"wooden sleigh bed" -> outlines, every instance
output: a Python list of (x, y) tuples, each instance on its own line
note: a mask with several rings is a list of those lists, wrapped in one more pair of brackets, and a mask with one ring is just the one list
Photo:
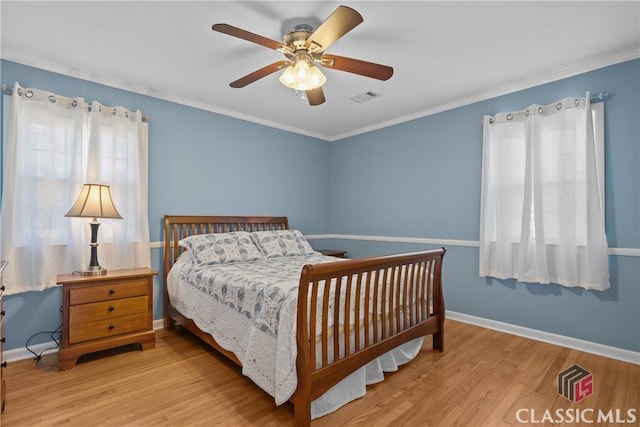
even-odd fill
[[(309, 425), (311, 420), (311, 403), (356, 370), (400, 345), (420, 337), (432, 335), (434, 350), (443, 351), (445, 310), (441, 282), (442, 265), (445, 248), (435, 250), (369, 258), (342, 260), (306, 265), (302, 268), (297, 289), (297, 316), (293, 330), (295, 331), (297, 388), (290, 399), (294, 405), (295, 425), (300, 426)], [(171, 269), (185, 249), (178, 242), (190, 236), (241, 231), (253, 232), (289, 229), (287, 217), (172, 216), (165, 215), (164, 294), (165, 329), (173, 329), (178, 324), (194, 334), (240, 366), (241, 362), (236, 355), (222, 347), (210, 334), (201, 330), (193, 320), (184, 316), (171, 304), (167, 289), (167, 279)]]

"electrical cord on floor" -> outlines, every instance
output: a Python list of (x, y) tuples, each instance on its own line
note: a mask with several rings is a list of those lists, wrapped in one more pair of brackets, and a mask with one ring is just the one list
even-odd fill
[[(57, 340), (55, 336), (57, 334), (61, 334), (62, 324), (56, 330), (52, 331), (48, 331), (38, 332), (29, 337), (26, 342), (25, 346), (27, 350), (35, 356), (34, 359), (36, 361), (36, 365), (40, 361), (43, 355), (46, 351), (55, 350), (60, 347), (59, 340), (59, 335)], [(48, 347), (42, 350), (38, 353), (29, 348), (29, 344), (32, 339), (37, 336), (43, 334), (50, 334), (51, 339), (55, 342), (56, 346), (54, 347)]]

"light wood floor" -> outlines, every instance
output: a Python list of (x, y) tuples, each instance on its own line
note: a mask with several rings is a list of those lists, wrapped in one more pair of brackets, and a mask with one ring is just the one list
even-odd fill
[[(627, 422), (628, 410), (634, 411), (636, 426), (640, 421), (640, 366), (630, 364), (447, 320), (445, 353), (434, 352), (428, 339), (417, 358), (394, 373), (387, 374), (384, 383), (369, 386), (366, 396), (329, 415), (312, 422), (312, 427), (348, 425), (377, 426), (484, 426), (521, 425), (516, 418), (517, 411), (532, 424), (541, 421), (545, 411), (587, 409), (588, 418), (596, 418), (598, 411), (618, 410)], [(275, 407), (272, 398), (240, 374), (238, 368), (185, 332), (158, 331), (157, 348), (146, 351), (130, 349), (87, 359), (71, 370), (58, 373), (56, 354), (45, 356), (38, 365), (29, 360), (11, 363), (5, 371), (7, 386), (6, 407), (1, 420), (3, 426), (225, 426), (293, 426), (293, 412), (291, 404)], [(556, 375), (575, 363), (593, 373), (594, 392), (576, 405), (557, 394)]]

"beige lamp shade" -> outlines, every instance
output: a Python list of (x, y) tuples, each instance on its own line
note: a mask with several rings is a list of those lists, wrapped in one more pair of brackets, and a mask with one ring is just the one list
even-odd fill
[(70, 217), (110, 218), (122, 219), (122, 217), (116, 209), (112, 200), (109, 186), (100, 184), (84, 184), (79, 196), (74, 204), (65, 216)]
[(94, 219), (90, 222), (91, 232), (91, 256), (90, 263), (86, 270), (79, 272), (83, 275), (103, 275), (108, 271), (103, 267), (99, 265), (97, 253), (98, 243), (97, 244), (98, 229), (100, 224), (97, 218), (108, 218), (123, 219), (115, 207), (112, 200), (109, 186), (100, 184), (84, 184), (79, 196), (73, 206), (65, 216), (68, 217), (89, 217)]

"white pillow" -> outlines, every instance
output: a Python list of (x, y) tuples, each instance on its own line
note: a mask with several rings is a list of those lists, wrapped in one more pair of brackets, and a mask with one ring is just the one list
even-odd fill
[(271, 231), (261, 231), (249, 233), (256, 246), (266, 258), (271, 258), (285, 256), (295, 256), (313, 253), (314, 251), (300, 231), (296, 230), (275, 230)]
[(187, 249), (191, 254), (196, 263), (203, 264), (219, 264), (233, 262), (249, 261), (263, 259), (264, 257), (253, 242), (248, 232), (244, 231), (206, 234), (193, 235), (179, 241), (179, 245)]

